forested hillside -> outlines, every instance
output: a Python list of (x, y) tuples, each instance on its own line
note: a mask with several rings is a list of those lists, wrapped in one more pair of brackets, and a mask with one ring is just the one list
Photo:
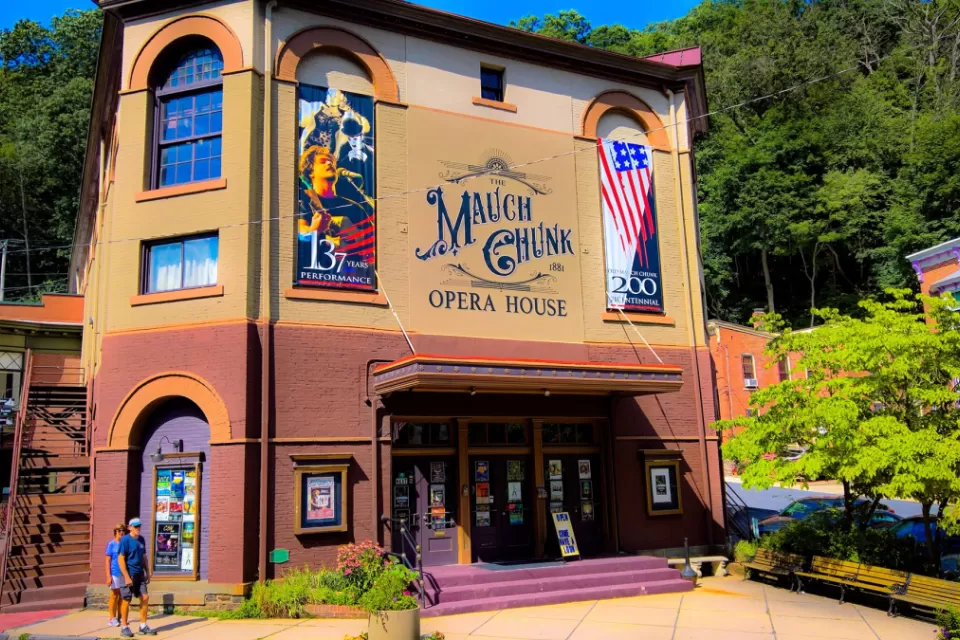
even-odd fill
[[(98, 49), (101, 19), (99, 11), (71, 11), (45, 26), (29, 21), (21, 21), (12, 29), (0, 32), (0, 240), (15, 240), (10, 249), (6, 276), (7, 300), (34, 298), (44, 291), (66, 291), (67, 272), (75, 218), (79, 204), (80, 183)], [(62, 246), (57, 249), (38, 249), (52, 246)]]
[(799, 326), (811, 324), (810, 306), (833, 306), (855, 314), (855, 300), (890, 286), (916, 286), (916, 279), (903, 255), (960, 234), (960, 3), (941, 0), (859, 0), (789, 1), (744, 0), (702, 3), (682, 18), (636, 31), (617, 25), (592, 26), (576, 11), (518, 20), (513, 26), (637, 56), (694, 45), (702, 46), (710, 110), (717, 110), (833, 74), (832, 78), (712, 116), (710, 132), (696, 146), (703, 248), (710, 316), (743, 322), (754, 307), (769, 306)]
[[(810, 306), (835, 306), (854, 313), (856, 299), (891, 286), (916, 286), (904, 254), (960, 234), (960, 4), (943, 0), (740, 0), (702, 3), (682, 18), (634, 31), (619, 25), (590, 25), (576, 10), (516, 20), (516, 27), (637, 56), (694, 45), (703, 47), (710, 109), (718, 110), (803, 84), (801, 88), (713, 115), (710, 132), (696, 143), (703, 245), (710, 316), (743, 322), (754, 307), (770, 306), (798, 325), (810, 324)], [(0, 239), (28, 240), (32, 248), (70, 244), (79, 195), (79, 183), (99, 33), (98, 11), (68, 12), (46, 27), (26, 20), (0, 34)], [(8, 299), (64, 287), (69, 249), (11, 253), (7, 279)], [(827, 80), (802, 84), (807, 80), (833, 75)]]

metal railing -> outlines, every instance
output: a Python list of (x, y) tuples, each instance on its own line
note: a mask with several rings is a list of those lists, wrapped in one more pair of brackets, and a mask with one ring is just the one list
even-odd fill
[[(425, 591), (422, 557), (422, 549), (421, 544), (414, 539), (410, 532), (405, 519), (392, 518), (386, 515), (381, 515), (381, 521), (390, 526), (393, 531), (393, 525), (397, 525), (403, 542), (415, 549), (415, 563), (411, 563), (406, 553), (398, 553), (390, 551), (386, 552), (387, 555), (400, 559), (408, 569), (418, 574), (417, 585), (420, 603), (423, 608), (428, 607)], [(418, 527), (418, 531), (422, 539), (422, 527)]]
[(732, 533), (740, 539), (749, 540), (753, 540), (755, 536), (751, 525), (749, 508), (733, 487), (727, 486), (725, 491), (726, 499), (726, 511), (728, 532)]
[(11, 464), (10, 489), (5, 523), (6, 537), (3, 544), (3, 552), (0, 558), (0, 597), (2, 597), (7, 575), (8, 560), (13, 537), (13, 520), (15, 516), (18, 491), (18, 481), (23, 434), (26, 419), (33, 365), (31, 355), (31, 350), (27, 349), (25, 353), (26, 364), (22, 381), (23, 391), (21, 396), (20, 409), (17, 413)]

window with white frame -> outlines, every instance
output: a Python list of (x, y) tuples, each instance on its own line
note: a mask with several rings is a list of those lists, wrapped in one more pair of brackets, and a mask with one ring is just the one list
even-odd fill
[(211, 286), (216, 285), (218, 280), (218, 236), (214, 234), (153, 242), (144, 245), (142, 288), (142, 293), (154, 293)]

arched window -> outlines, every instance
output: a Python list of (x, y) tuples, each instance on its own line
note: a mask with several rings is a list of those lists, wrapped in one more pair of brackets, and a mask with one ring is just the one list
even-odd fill
[(222, 170), (222, 79), (223, 59), (219, 50), (211, 44), (204, 44), (185, 51), (178, 57), (172, 58), (168, 73), (160, 79), (156, 86), (157, 111), (155, 176), (154, 187), (164, 187), (219, 178)]

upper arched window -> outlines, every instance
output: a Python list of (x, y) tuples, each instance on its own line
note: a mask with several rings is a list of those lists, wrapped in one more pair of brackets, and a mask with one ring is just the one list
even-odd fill
[(165, 74), (158, 78), (155, 87), (157, 103), (156, 154), (154, 186), (163, 187), (219, 178), (222, 170), (222, 79), (223, 59), (219, 50), (211, 44), (202, 44), (183, 51), (178, 57), (171, 58)]

